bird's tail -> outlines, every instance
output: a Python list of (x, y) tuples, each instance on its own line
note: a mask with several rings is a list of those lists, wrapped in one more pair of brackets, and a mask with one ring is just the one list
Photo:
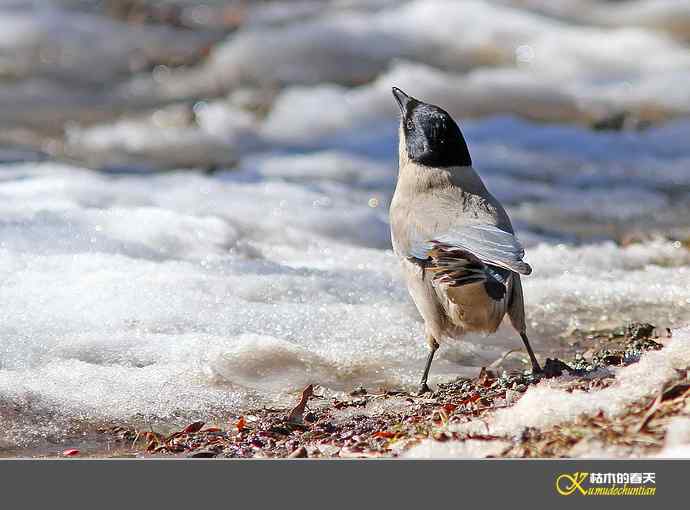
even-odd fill
[(509, 271), (504, 269), (486, 264), (470, 252), (459, 247), (441, 243), (435, 243), (433, 247), (428, 253), (430, 261), (426, 268), (432, 275), (432, 279), (435, 284), (444, 285), (450, 287), (456, 287), (483, 282), (487, 292), (493, 299), (501, 299), (505, 296)]
[(434, 245), (434, 247), (428, 252), (431, 262), (428, 266), (428, 270), (433, 274), (432, 278), (435, 283), (443, 284), (448, 286), (455, 287), (485, 281), (486, 279), (485, 264), (470, 252), (454, 246), (439, 243)]

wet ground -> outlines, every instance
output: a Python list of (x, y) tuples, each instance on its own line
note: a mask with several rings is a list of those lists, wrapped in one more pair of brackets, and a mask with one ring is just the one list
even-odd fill
[(521, 457), (566, 457), (588, 452), (585, 443), (599, 443), (628, 456), (645, 456), (659, 452), (663, 447), (668, 419), (685, 414), (690, 397), (690, 380), (687, 373), (679, 373), (657, 397), (634, 404), (623, 416), (583, 416), (573, 422), (542, 430), (526, 428), (518, 437), (504, 437), (485, 434), (452, 432), (452, 425), (481, 420), (495, 411), (513, 406), (530, 387), (545, 378), (568, 377), (567, 391), (596, 392), (611, 385), (616, 380), (611, 368), (635, 364), (646, 351), (662, 349), (658, 336), (669, 337), (671, 331), (660, 331), (652, 325), (638, 323), (607, 331), (578, 332), (573, 341), (582, 351), (568, 360), (547, 359), (542, 375), (527, 371), (503, 370), (500, 363), (490, 368), (482, 368), (476, 377), (459, 379), (438, 386), (430, 393), (422, 395), (400, 391), (371, 394), (364, 388), (355, 389), (349, 395), (337, 398), (324, 397), (319, 386), (307, 386), (293, 408), (263, 408), (192, 423), (178, 429), (152, 424), (136, 426), (102, 426), (39, 448), (3, 452), (4, 456), (81, 458), (88, 457), (130, 458), (175, 457), (198, 458), (364, 458), (399, 457), (425, 439), (437, 442), (456, 441), (493, 444), (482, 456)]

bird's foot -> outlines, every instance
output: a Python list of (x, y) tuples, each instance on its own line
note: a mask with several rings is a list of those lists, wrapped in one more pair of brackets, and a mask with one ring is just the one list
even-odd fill
[(575, 372), (572, 367), (560, 360), (556, 358), (552, 359), (548, 357), (545, 362), (544, 369), (540, 372), (541, 377), (552, 378), (561, 376), (564, 372), (574, 373)]
[(424, 382), (420, 384), (417, 394), (415, 395), (418, 396), (422, 396), (429, 393), (433, 393), (433, 392), (426, 382)]

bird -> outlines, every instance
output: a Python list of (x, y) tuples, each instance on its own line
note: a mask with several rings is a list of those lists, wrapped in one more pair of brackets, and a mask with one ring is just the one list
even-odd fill
[(530, 274), (533, 268), (523, 260), (524, 249), (515, 234), (509, 217), (501, 203), (489, 192), (473, 166), (467, 143), (458, 125), (448, 113), (438, 106), (415, 99), (394, 86), (393, 95), (400, 109), (399, 142), (399, 168), (397, 181), (389, 212), (393, 251), (401, 261), (407, 288), (423, 320), (429, 352), (419, 388), (420, 394), (430, 392), (428, 377), (434, 356), (442, 340), (460, 338), (468, 332), (495, 333), (507, 313), (513, 327), (520, 336), (528, 353), (534, 374), (542, 372), (527, 336), (521, 276)]

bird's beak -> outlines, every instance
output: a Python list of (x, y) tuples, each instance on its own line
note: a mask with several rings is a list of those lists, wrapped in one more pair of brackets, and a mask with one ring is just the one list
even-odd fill
[(400, 108), (402, 115), (405, 115), (407, 106), (413, 98), (410, 97), (397, 87), (393, 87), (392, 92)]

